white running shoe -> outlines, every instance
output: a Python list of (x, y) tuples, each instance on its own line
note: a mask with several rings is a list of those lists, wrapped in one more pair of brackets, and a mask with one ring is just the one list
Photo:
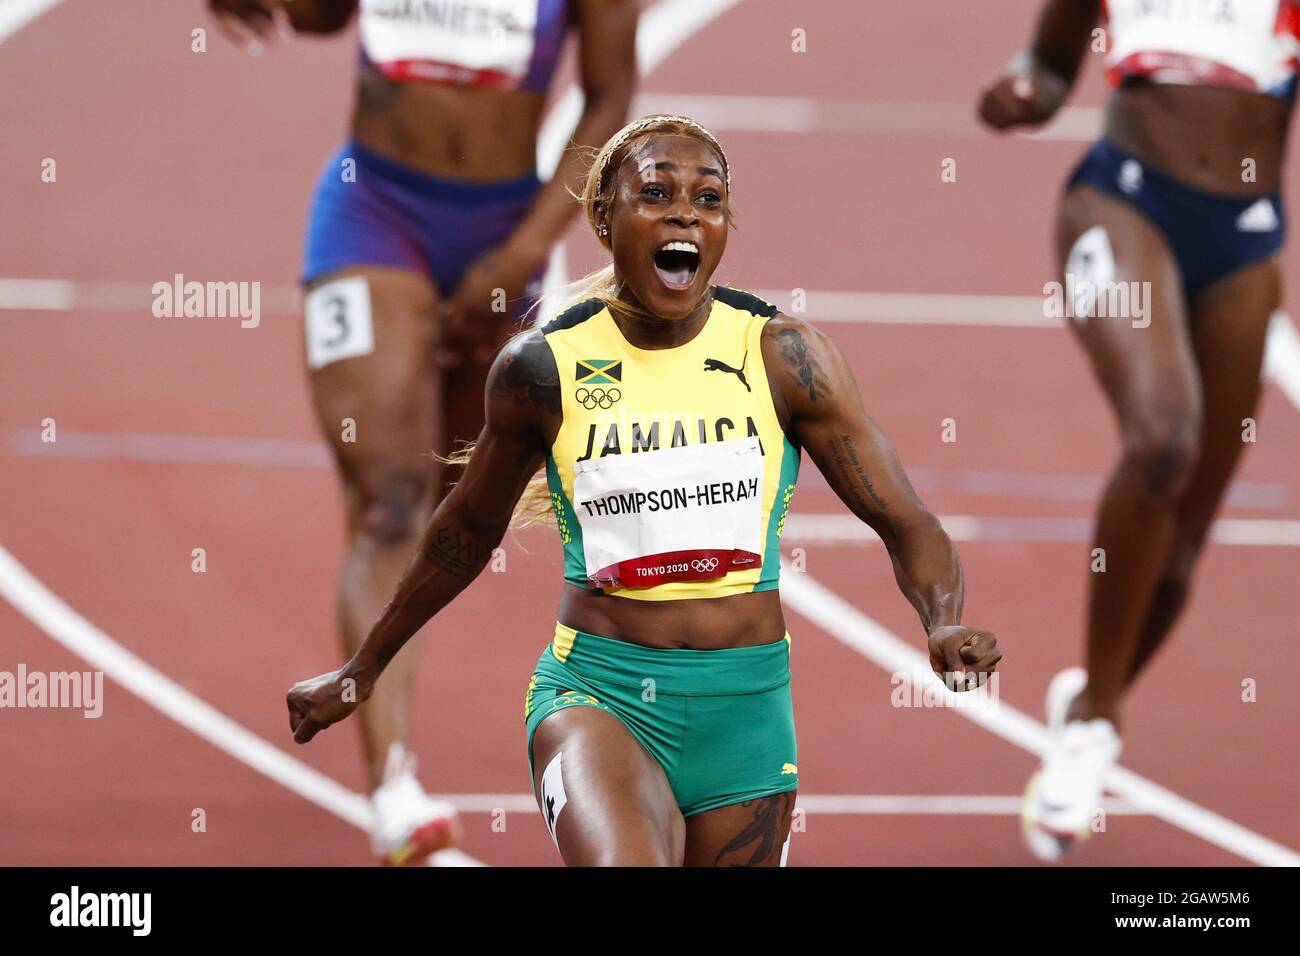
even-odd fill
[(1026, 789), (1022, 813), (1022, 834), (1031, 853), (1044, 862), (1059, 862), (1077, 843), (1091, 836), (1094, 820), (1101, 806), (1105, 775), (1120, 755), (1121, 743), (1113, 724), (1102, 718), (1066, 722), (1068, 707), (1087, 684), (1086, 672), (1079, 668), (1069, 668), (1057, 674), (1049, 685), (1046, 702), (1049, 742), (1041, 767), (1031, 778)]
[(399, 741), (390, 746), (382, 784), (371, 796), (374, 818), (372, 834), (372, 848), (384, 864), (396, 866), (413, 865), (423, 861), (432, 853), (452, 846), (459, 838), (459, 826), (455, 809), (450, 804), (428, 798), (415, 777), (416, 760)]

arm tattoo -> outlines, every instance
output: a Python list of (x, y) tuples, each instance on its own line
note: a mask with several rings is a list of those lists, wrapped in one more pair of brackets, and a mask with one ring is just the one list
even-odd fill
[(751, 848), (747, 859), (729, 864), (733, 866), (755, 866), (770, 861), (775, 853), (779, 856), (787, 830), (794, 799), (794, 792), (787, 792), (743, 802), (739, 806), (752, 809), (751, 819), (720, 849), (715, 859), (715, 865), (722, 865), (723, 858), (728, 854), (745, 852), (747, 848)]
[(558, 369), (553, 355), (541, 334), (537, 332), (529, 335), (503, 357), (499, 376), (495, 377), (493, 385), (495, 394), (513, 397), (516, 406), (537, 406), (554, 416), (562, 413), (562, 405)]
[(846, 487), (860, 504), (867, 505), (867, 501), (863, 495), (863, 491), (880, 510), (886, 510), (887, 504), (877, 493), (860, 461), (850, 436), (840, 435), (836, 444), (832, 446), (832, 460)]
[(800, 332), (792, 328), (785, 328), (777, 332), (777, 338), (789, 372), (802, 388), (807, 389), (810, 400), (814, 401), (831, 393), (818, 362), (808, 352), (807, 346)]
[(454, 527), (438, 527), (434, 531), (433, 541), (424, 553), (425, 558), (440, 570), (452, 575), (472, 580), (486, 563), (490, 551), (479, 542), (469, 537), (461, 529)]

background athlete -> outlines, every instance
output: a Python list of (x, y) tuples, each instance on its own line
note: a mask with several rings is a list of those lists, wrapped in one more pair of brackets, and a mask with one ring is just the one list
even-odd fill
[(288, 694), (291, 727), (299, 743), (350, 713), (349, 686), (363, 699), (401, 646), (481, 572), (539, 467), (546, 465), (548, 497), (565, 544), (565, 579), (555, 634), (529, 684), (525, 709), (536, 797), (567, 864), (776, 865), (782, 861), (798, 779), (789, 679), (789, 646), (778, 593), (779, 537), (804, 448), (848, 507), (879, 533), (888, 548), (899, 587), (921, 616), (934, 669), (958, 684), (994, 669), (1001, 656), (992, 633), (962, 626), (963, 581), (957, 553), (938, 522), (917, 499), (889, 442), (865, 412), (851, 372), (837, 348), (817, 330), (749, 294), (709, 284), (725, 250), (731, 215), (730, 169), (713, 135), (681, 117), (651, 117), (626, 127), (605, 146), (588, 175), (583, 201), (588, 220), (614, 263), (582, 284), (583, 300), (548, 324), (515, 337), (495, 362), (487, 388), (487, 420), (462, 479), (438, 507), (383, 616), (344, 668), (295, 685)]
[[(456, 440), (473, 440), (483, 425), (482, 390), (493, 354), (519, 320), (526, 297), (536, 292), (550, 249), (574, 214), (566, 189), (580, 186), (584, 159), (575, 148), (566, 151), (553, 178), (543, 185), (535, 173), (537, 140), (546, 94), (567, 34), (576, 32), (584, 109), (571, 138), (576, 145), (598, 146), (623, 123), (635, 83), (636, 0), (480, 0), (455, 17), (438, 18), (423, 5), (365, 0), (208, 0), (228, 37), (252, 51), (293, 31), (326, 35), (343, 30), (359, 7), (360, 66), (350, 138), (324, 165), (313, 199), (302, 278), (307, 288), (307, 349), (315, 404), (345, 485), (348, 546), (337, 595), (344, 652), (351, 658), (382, 609), (443, 488), (443, 467), (429, 452), (446, 454)], [(412, 863), (449, 842), (455, 826), (451, 808), (424, 797), (405, 747), (417, 659), (413, 649), (395, 660), (360, 712), (367, 773), (376, 813), (375, 850), (389, 863)]]
[(984, 93), (978, 110), (987, 123), (1000, 130), (1045, 123), (1065, 101), (1103, 13), (1109, 17), (1108, 75), (1113, 85), (1103, 138), (1084, 156), (1061, 201), (1056, 248), (1063, 273), (1100, 300), (1109, 282), (1146, 284), (1147, 316), (1096, 316), (1071, 323), (1117, 416), (1122, 450), (1101, 501), (1093, 547), (1105, 550), (1105, 573), (1091, 573), (1085, 672), (1076, 668), (1058, 674), (1048, 691), (1048, 712), (1055, 740), (1027, 794), (1024, 821), (1030, 848), (1043, 859), (1057, 859), (1090, 830), (1100, 802), (1105, 771), (1119, 755), (1120, 706), (1123, 695), (1165, 639), (1187, 599), (1192, 572), (1243, 446), (1243, 429), (1255, 413), (1268, 322), (1281, 297), (1276, 258), (1284, 239), (1283, 209), (1278, 191), (1295, 88), (1297, 5), (1289, 0), (1204, 4), (1153, 4), (1132, 0), (1050, 0), (1043, 9), (1030, 51)]

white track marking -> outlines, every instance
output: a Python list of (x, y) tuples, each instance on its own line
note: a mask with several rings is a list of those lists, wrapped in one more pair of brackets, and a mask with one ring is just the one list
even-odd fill
[[(927, 795), (799, 794), (796, 808), (812, 814), (831, 815), (1019, 815), (1023, 804), (1023, 796), (985, 795)], [(536, 813), (538, 808), (532, 794), (451, 793), (431, 795), (436, 799), (450, 803), (461, 814), (503, 812), (510, 813)], [(1137, 816), (1150, 815), (1125, 801), (1109, 798), (1103, 801), (1103, 808), (1109, 814)]]
[[(0, 279), (0, 309), (28, 311), (116, 312), (151, 321), (173, 323), (178, 319), (158, 319), (151, 314), (155, 296), (152, 282), (128, 281), (90, 281), (59, 279), (9, 277)], [(302, 291), (295, 286), (260, 283), (263, 314), (291, 315), (300, 320), (303, 302)], [(213, 322), (208, 318), (188, 321)]]
[(331, 468), (333, 460), (329, 445), (323, 441), (264, 438), (60, 431), (55, 442), (44, 442), (38, 429), (20, 429), (13, 433), (12, 448), (18, 456), (145, 461), (176, 463), (202, 463), (280, 467)]
[[(368, 800), (260, 738), (163, 674), (107, 636), (42, 584), (4, 548), (0, 546), (0, 595), (46, 634), (154, 708), (224, 752), (295, 793), (368, 833), (373, 815)], [(475, 865), (479, 862), (459, 853), (437, 861), (453, 865)]]
[(817, 322), (840, 323), (875, 323), (917, 325), (962, 325), (1022, 328), (1026, 327), (1059, 328), (1064, 326), (1064, 320), (1045, 316), (1043, 296), (964, 294), (855, 292), (851, 291), (806, 290), (803, 311), (794, 311), (792, 304), (793, 291), (789, 289), (754, 290), (754, 294), (771, 302), (784, 312)]
[[(945, 695), (952, 693), (935, 681), (925, 653), (887, 630), (806, 573), (794, 572), (786, 565), (780, 590), (785, 604), (829, 634), (890, 673), (907, 673), (913, 681), (936, 685), (936, 694)], [(1243, 858), (1262, 865), (1300, 866), (1300, 854), (1190, 801), (1126, 769), (1116, 767), (1106, 779), (1110, 789), (1133, 805)], [(997, 708), (952, 707), (953, 712), (1032, 753), (1041, 755), (1047, 743), (1046, 727), (1001, 700)]]
[[(874, 100), (768, 96), (644, 92), (634, 99), (632, 115), (663, 112), (688, 115), (717, 132), (773, 134), (809, 134), (944, 137), (981, 137), (994, 136), (977, 119), (974, 103), (894, 102)], [(1072, 106), (1063, 108), (1046, 130), (1021, 135), (1032, 139), (1091, 143), (1102, 132), (1102, 108)]]
[(4, 41), (30, 22), (59, 4), (63, 0), (3, 0), (0, 4), (0, 42)]
[(0, 278), (0, 308), (25, 311), (70, 311), (76, 307), (78, 282), (72, 280), (42, 279)]
[[(944, 515), (939, 518), (950, 538), (956, 541), (1075, 542), (1091, 540), (1093, 525), (1092, 518)], [(788, 516), (782, 540), (792, 543), (811, 543), (831, 545), (864, 545), (881, 543), (878, 535), (858, 518), (848, 513), (804, 514), (795, 513)], [(1218, 519), (1211, 528), (1211, 541), (1225, 545), (1300, 547), (1300, 521), (1263, 519)]]
[[(1020, 816), (1023, 805), (1023, 796), (979, 795), (801, 795), (797, 799), (797, 808), (812, 814), (837, 815), (981, 815)], [(1126, 801), (1108, 798), (1102, 801), (1102, 810), (1111, 815), (1144, 816), (1149, 814)]]

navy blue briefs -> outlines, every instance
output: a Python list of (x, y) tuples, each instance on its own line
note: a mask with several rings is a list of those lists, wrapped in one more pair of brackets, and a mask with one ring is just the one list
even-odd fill
[(1285, 214), (1279, 192), (1253, 197), (1233, 197), (1205, 192), (1184, 184), (1141, 162), (1104, 137), (1092, 146), (1072, 175), (1067, 186), (1087, 184), (1134, 206), (1163, 233), (1179, 267), (1188, 301), (1213, 283), (1242, 268), (1277, 254), (1285, 240)]

